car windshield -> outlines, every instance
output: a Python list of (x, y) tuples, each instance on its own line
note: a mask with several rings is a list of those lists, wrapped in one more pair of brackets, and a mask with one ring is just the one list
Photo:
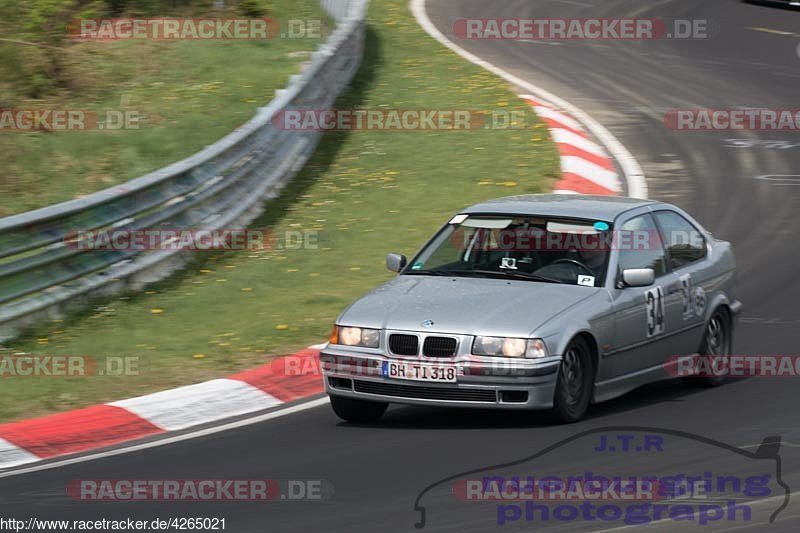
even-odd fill
[(502, 277), (540, 282), (559, 283), (596, 287), (603, 285), (608, 261), (609, 239), (612, 233), (610, 223), (601, 221), (530, 216), (476, 216), (458, 215), (415, 257), (403, 273), (421, 275), (444, 275), (478, 277)]

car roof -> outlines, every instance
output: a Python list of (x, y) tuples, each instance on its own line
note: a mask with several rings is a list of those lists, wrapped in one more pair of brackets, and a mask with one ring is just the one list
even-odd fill
[(617, 196), (602, 196), (559, 194), (529, 194), (500, 198), (476, 204), (460, 211), (464, 214), (534, 215), (612, 221), (620, 214), (638, 207), (657, 204), (659, 202), (648, 200)]

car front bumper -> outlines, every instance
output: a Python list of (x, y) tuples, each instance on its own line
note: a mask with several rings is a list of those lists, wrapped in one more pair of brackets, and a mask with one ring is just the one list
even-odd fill
[[(474, 357), (469, 358), (457, 357), (448, 359), (410, 358), (389, 357), (381, 354), (345, 350), (338, 347), (329, 346), (321, 351), (320, 357), (326, 391), (330, 395), (358, 399), (404, 404), (459, 407), (513, 409), (550, 409), (553, 405), (553, 399), (561, 357), (549, 357), (538, 360), (502, 360)], [(389, 378), (382, 375), (381, 369), (385, 361), (396, 361), (456, 367), (457, 381), (453, 383), (427, 382)]]

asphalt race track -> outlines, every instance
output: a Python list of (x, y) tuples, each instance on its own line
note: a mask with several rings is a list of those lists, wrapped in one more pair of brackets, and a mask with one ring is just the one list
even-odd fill
[[(727, 0), (496, 0), (428, 0), (428, 13), (438, 28), (461, 47), (577, 105), (609, 129), (634, 154), (645, 171), (651, 197), (672, 202), (688, 210), (717, 235), (734, 243), (739, 265), (740, 299), (745, 306), (736, 337), (734, 354), (797, 354), (800, 343), (800, 245), (800, 135), (796, 132), (675, 131), (665, 127), (664, 114), (671, 109), (725, 109), (747, 107), (796, 109), (800, 80), (800, 11)], [(795, 378), (750, 378), (708, 390), (687, 388), (679, 381), (651, 385), (614, 401), (594, 407), (585, 422), (557, 427), (543, 414), (509, 414), (394, 407), (376, 428), (340, 423), (327, 404), (230, 431), (115, 456), (0, 479), (0, 500), (10, 516), (79, 520), (113, 518), (225, 517), (228, 531), (412, 531), (420, 516), (414, 507), (417, 496), (428, 486), (459, 473), (523, 459), (552, 444), (589, 430), (636, 433), (626, 427), (662, 428), (695, 434), (753, 452), (766, 436), (781, 436), (782, 480), (790, 487), (800, 487), (800, 388)], [(332, 492), (319, 501), (229, 502), (77, 502), (64, 494), (68, 481), (78, 479), (151, 479), (270, 479), (321, 480)], [(623, 18), (708, 19), (713, 29), (711, 38), (686, 40), (521, 42), (513, 40), (462, 40), (451, 35), (455, 19), (462, 18)], [(756, 460), (687, 438), (668, 438), (663, 452), (636, 456), (591, 452), (599, 442), (592, 434), (561, 447), (543, 461), (547, 468), (605, 472), (615, 465), (640, 465), (654, 471), (709, 469), (748, 468)], [(487, 508), (480, 513), (453, 498), (427, 494), (428, 531), (487, 530), (495, 521), (494, 510)], [(800, 506), (793, 497), (771, 525), (761, 519), (784, 504), (783, 493), (775, 492), (753, 504), (753, 521), (719, 522), (701, 529), (795, 531), (800, 517)], [(505, 530), (557, 529), (588, 532), (625, 527), (620, 521), (517, 521), (504, 526)], [(642, 526), (645, 530), (674, 530), (676, 523), (668, 521)]]

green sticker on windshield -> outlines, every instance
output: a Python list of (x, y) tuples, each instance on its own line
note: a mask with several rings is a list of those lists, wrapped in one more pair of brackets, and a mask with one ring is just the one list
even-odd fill
[(423, 267), (423, 263), (419, 262), (416, 263), (411, 266), (412, 270), (418, 270), (422, 268)]

